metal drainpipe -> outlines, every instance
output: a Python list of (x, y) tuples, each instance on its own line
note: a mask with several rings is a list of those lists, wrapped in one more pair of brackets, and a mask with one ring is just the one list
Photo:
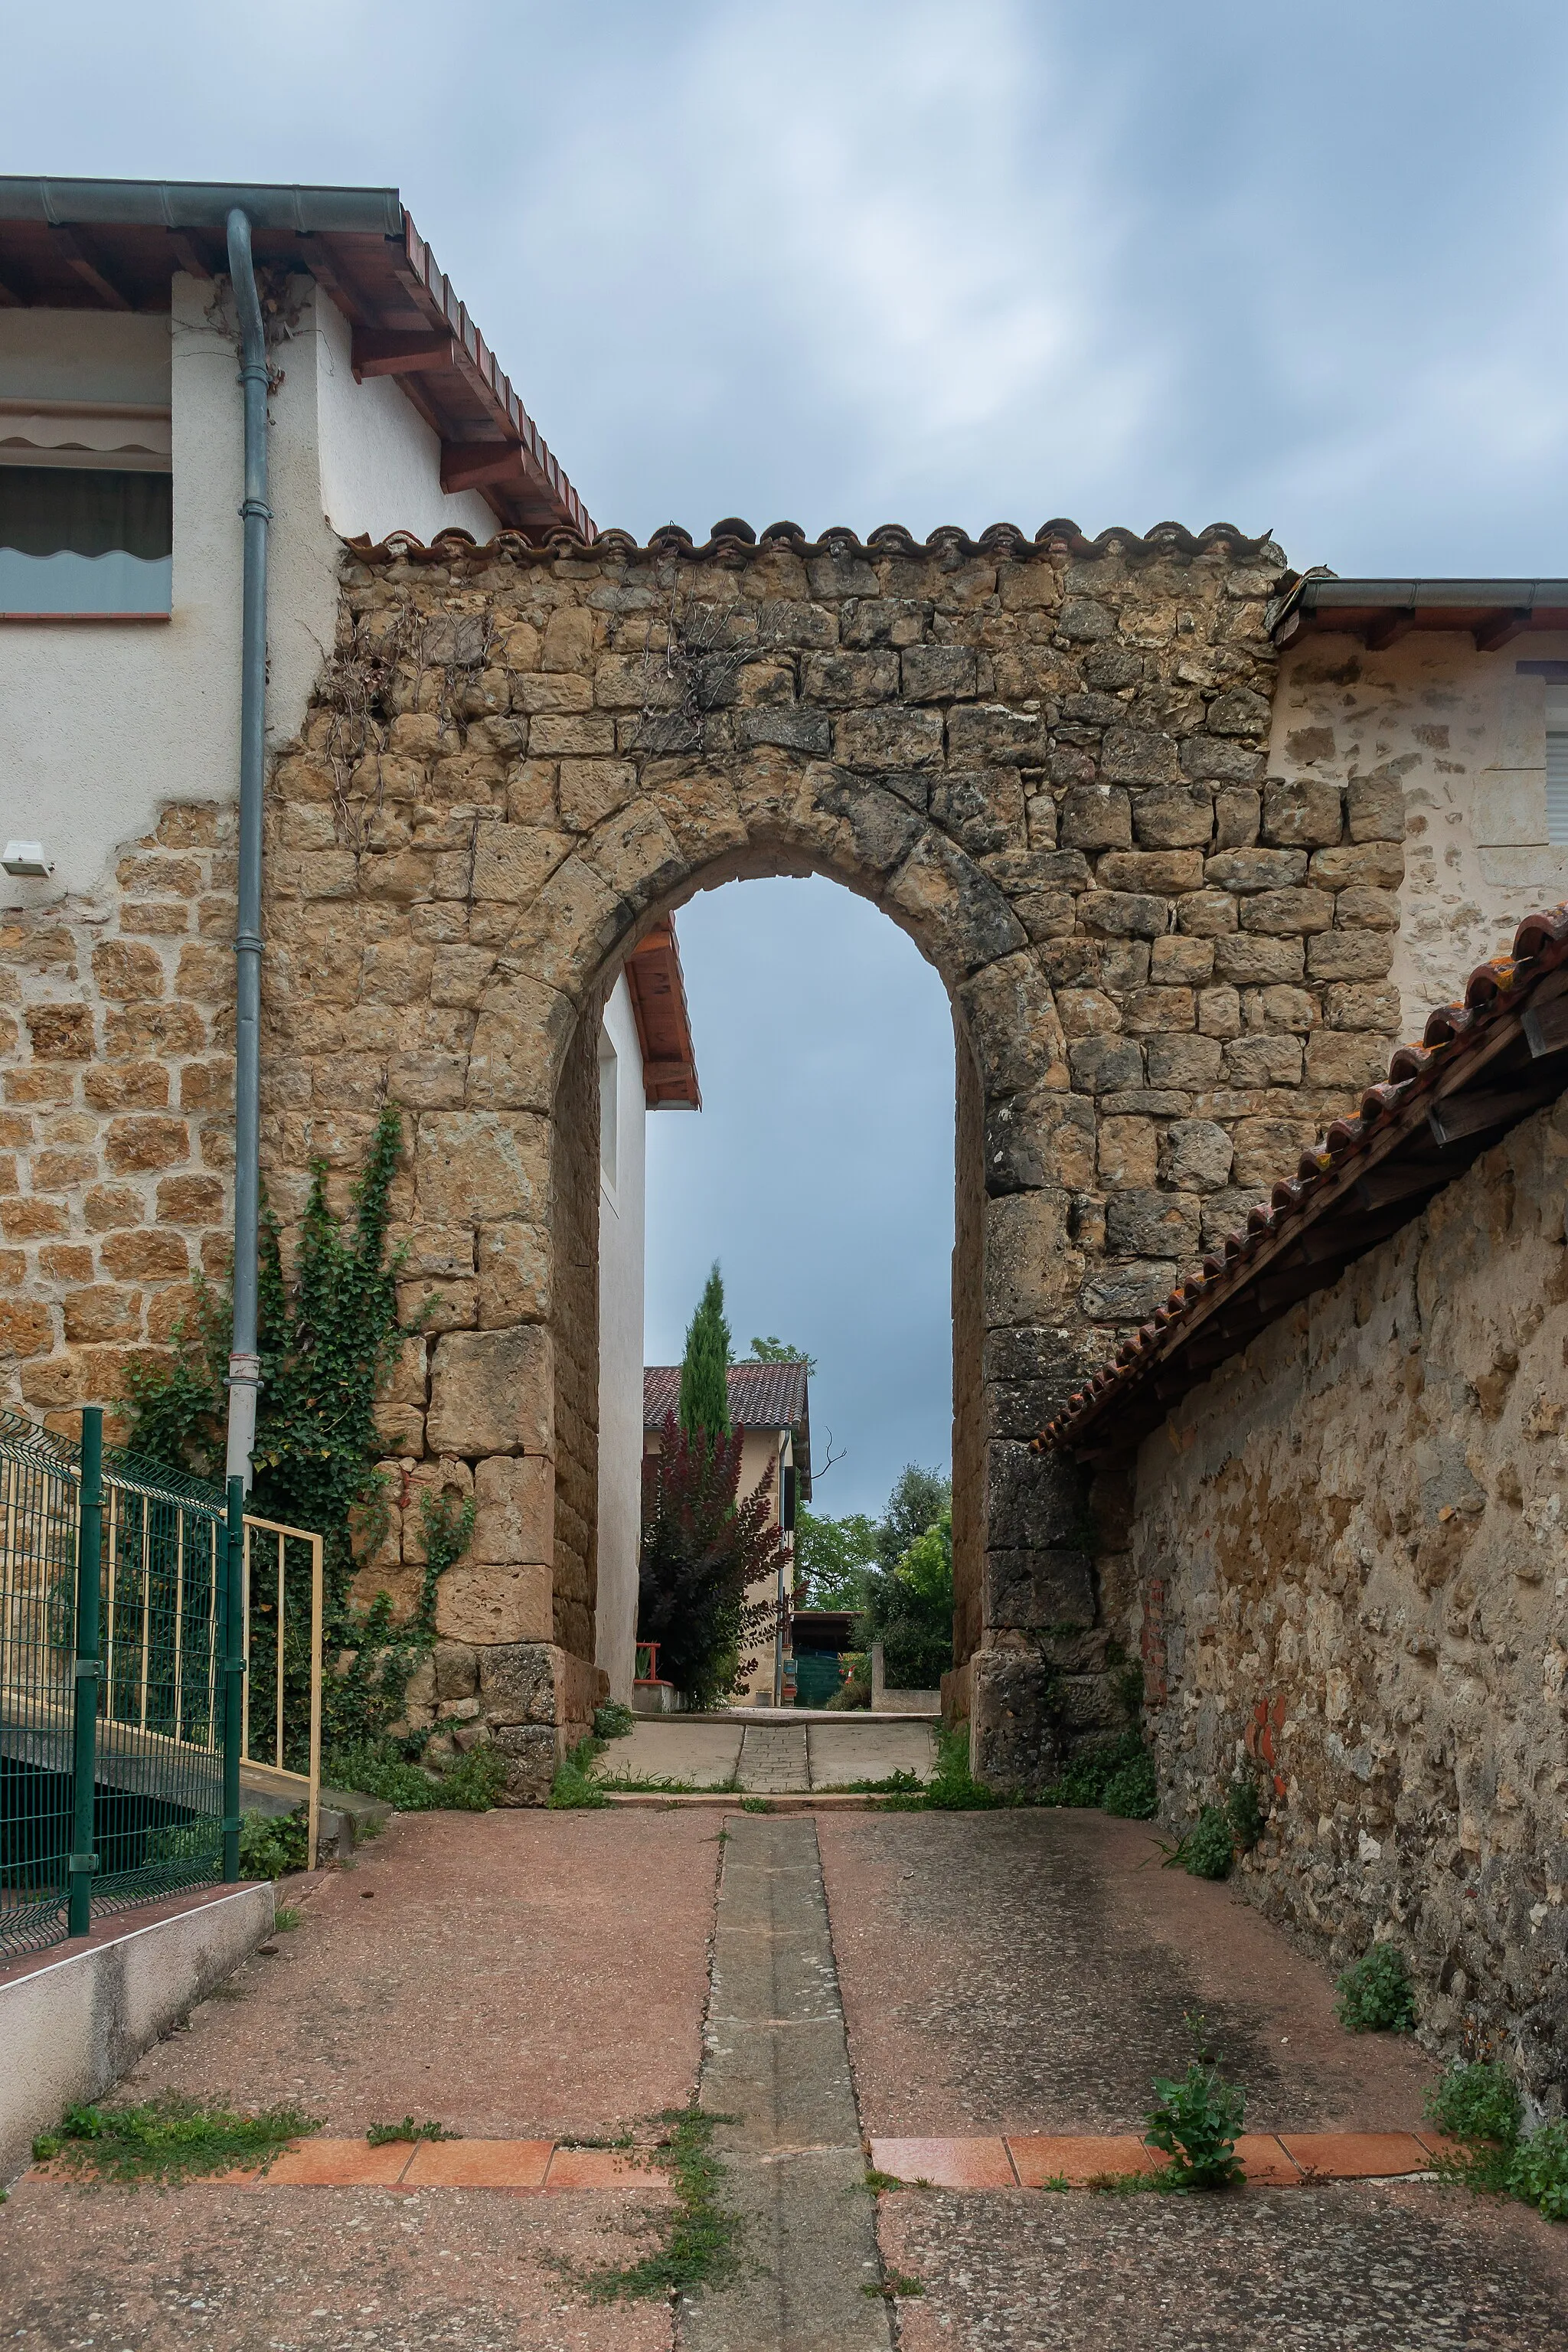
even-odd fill
[(250, 1487), (260, 1365), (258, 1352), (259, 1052), (262, 835), (267, 649), (268, 457), (268, 369), (262, 317), (254, 278), (248, 215), (237, 206), (226, 215), (229, 268), (242, 334), (242, 361), (238, 379), (244, 389), (244, 524), (237, 900), (233, 1327), (228, 1371), (227, 1475)]

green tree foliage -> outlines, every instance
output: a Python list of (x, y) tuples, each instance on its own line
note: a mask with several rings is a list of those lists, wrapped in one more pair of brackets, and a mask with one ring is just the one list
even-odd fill
[(936, 1518), (911, 1539), (893, 1568), (869, 1580), (862, 1611), (866, 1640), (882, 1642), (886, 1681), (895, 1688), (934, 1689), (952, 1663), (953, 1577), (951, 1504), (945, 1500)]
[(839, 1518), (816, 1513), (804, 1504), (797, 1506), (795, 1533), (795, 1605), (799, 1608), (861, 1611), (864, 1605), (868, 1582), (878, 1571), (880, 1557), (878, 1523), (864, 1514), (851, 1514)]
[(792, 1345), (781, 1341), (776, 1336), (753, 1337), (751, 1341), (752, 1360), (760, 1362), (798, 1362), (805, 1366), (809, 1375), (815, 1375), (817, 1369), (817, 1360)]
[(952, 1478), (912, 1464), (906, 1465), (892, 1490), (879, 1532), (879, 1552), (883, 1568), (894, 1571), (912, 1545), (947, 1512), (951, 1526)]
[[(258, 1516), (321, 1533), (324, 1542), (324, 1656), (345, 1662), (324, 1680), (323, 1739), (329, 1748), (374, 1737), (399, 1711), (406, 1676), (430, 1636), (430, 1593), (415, 1626), (395, 1627), (385, 1594), (364, 1611), (350, 1599), (356, 1552), (373, 1549), (386, 1521), (374, 1407), (400, 1341), (395, 1315), (398, 1257), (386, 1255), (390, 1188), (401, 1148), (401, 1116), (390, 1104), (383, 1110), (346, 1220), (327, 1204), (325, 1162), (316, 1163), (290, 1278), (284, 1275), (278, 1220), (267, 1211), (260, 1236), (259, 1339), (262, 1370), (249, 1510)], [(172, 1363), (132, 1369), (129, 1381), (136, 1452), (201, 1476), (222, 1475), (231, 1301), (199, 1281), (194, 1316), (178, 1332)], [(297, 1632), (287, 1643), (285, 1677), (290, 1717), (302, 1725), (307, 1716), (309, 1594), (292, 1590), (289, 1614)], [(253, 1682), (269, 1688), (265, 1626), (253, 1627)]]
[(715, 1262), (688, 1329), (680, 1376), (678, 1417), (681, 1430), (689, 1436), (702, 1431), (710, 1441), (730, 1435), (731, 1426), (728, 1403), (727, 1375), (731, 1351), (731, 1338), (725, 1313), (723, 1285), (719, 1264)]
[[(784, 1554), (781, 1533), (770, 1512), (766, 1475), (746, 1499), (738, 1499), (744, 1432), (689, 1433), (671, 1413), (663, 1423), (660, 1452), (645, 1457), (637, 1640), (659, 1643), (659, 1671), (698, 1707), (711, 1706), (738, 1687), (757, 1662), (743, 1654), (775, 1627), (777, 1612), (773, 1596)], [(747, 1589), (760, 1585), (768, 1598), (748, 1602)]]

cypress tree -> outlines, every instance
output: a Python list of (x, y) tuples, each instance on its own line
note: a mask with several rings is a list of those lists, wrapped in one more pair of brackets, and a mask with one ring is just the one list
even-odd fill
[(724, 1309), (723, 1285), (719, 1265), (715, 1262), (688, 1330), (681, 1369), (678, 1415), (681, 1428), (690, 1435), (702, 1431), (711, 1439), (731, 1433), (726, 1381), (732, 1341)]

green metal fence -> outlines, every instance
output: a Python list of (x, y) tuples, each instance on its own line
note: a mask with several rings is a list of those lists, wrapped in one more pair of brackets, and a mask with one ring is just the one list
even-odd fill
[(86, 1412), (79, 1446), (0, 1411), (0, 1958), (85, 1932), (95, 1916), (237, 1874), (238, 1791), (243, 1674), (242, 1539), (238, 1481), (227, 1499), (216, 1489), (101, 1452), (101, 1412)]

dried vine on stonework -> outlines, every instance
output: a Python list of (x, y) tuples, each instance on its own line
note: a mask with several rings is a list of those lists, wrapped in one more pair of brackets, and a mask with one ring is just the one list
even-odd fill
[[(707, 715), (733, 705), (740, 671), (757, 655), (754, 643), (732, 643), (729, 615), (724, 606), (678, 596), (672, 591), (667, 610), (664, 646), (655, 646), (651, 629), (644, 647), (643, 699), (639, 720), (638, 748), (650, 753), (675, 753), (701, 748)], [(658, 690), (660, 682), (674, 689), (674, 699)]]
[[(387, 749), (391, 720), (400, 710), (429, 710), (426, 680), (437, 677), (433, 713), (444, 732), (450, 726), (459, 747), (466, 741), (466, 721), (492, 714), (486, 708), (465, 709), (466, 685), (477, 674), (498, 669), (508, 682), (508, 701), (516, 672), (497, 653), (504, 634), (489, 609), (472, 614), (430, 615), (405, 598), (394, 606), (379, 608), (376, 638), (341, 644), (327, 656), (315, 703), (329, 723), (315, 748), (331, 772), (334, 828), (341, 842), (357, 854), (367, 848), (366, 826), (384, 807), (381, 761)], [(357, 813), (349, 789), (354, 770), (368, 754), (377, 762), (375, 792), (364, 814)], [(439, 652), (441, 638), (449, 637), (451, 653)]]

